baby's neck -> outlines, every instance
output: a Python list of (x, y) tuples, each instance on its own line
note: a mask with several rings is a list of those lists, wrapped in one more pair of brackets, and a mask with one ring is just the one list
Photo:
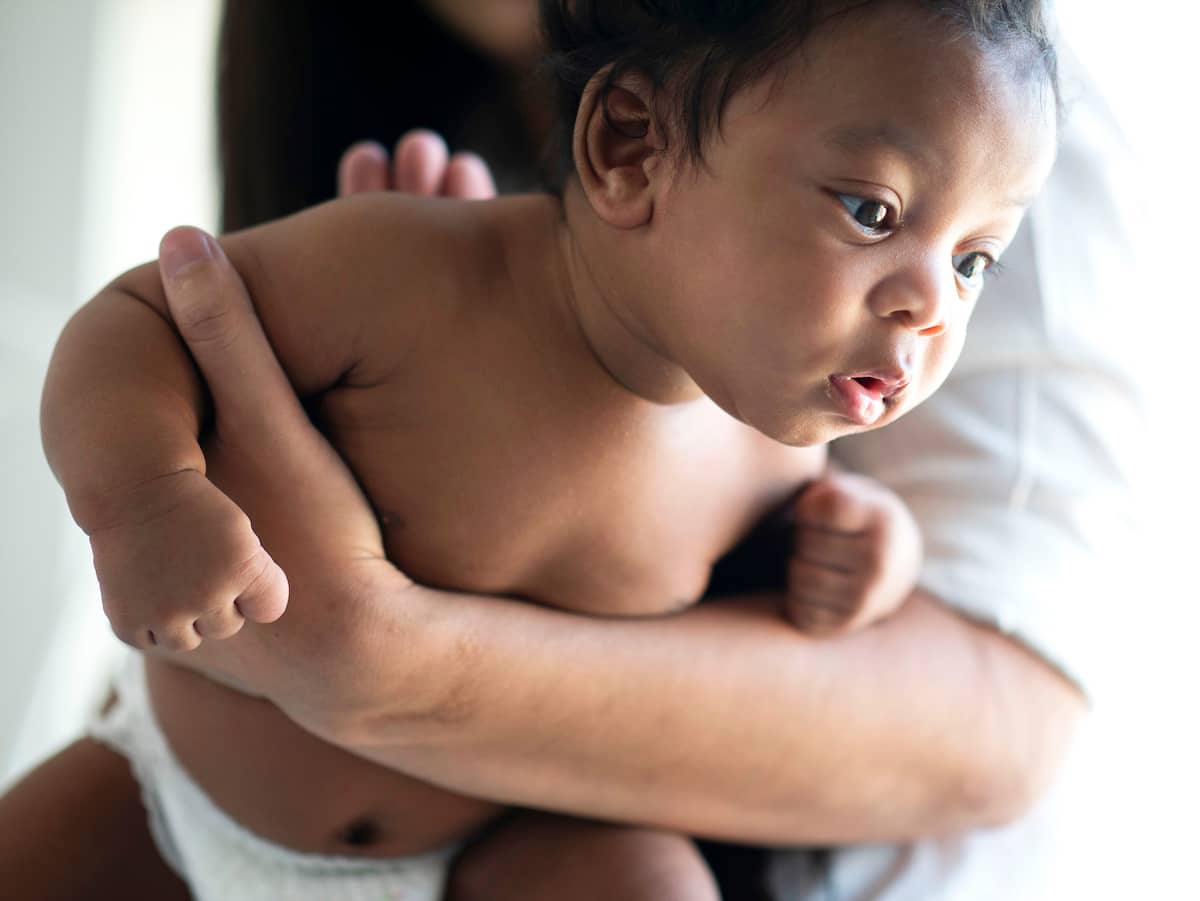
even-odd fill
[(581, 343), (580, 348), (619, 385), (638, 397), (657, 404), (676, 404), (695, 400), (703, 394), (687, 374), (657, 346), (645, 324), (636, 315), (644, 293), (652, 293), (653, 287), (622, 245), (622, 234), (598, 220), (575, 181), (570, 181), (561, 200), (547, 196), (513, 211), (521, 226), (503, 229), (509, 275), (516, 295), (537, 300), (536, 305), (561, 340)]

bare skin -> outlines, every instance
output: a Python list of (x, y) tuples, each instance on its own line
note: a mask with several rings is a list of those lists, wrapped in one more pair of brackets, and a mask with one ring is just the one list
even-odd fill
[[(184, 882), (162, 861), (150, 833), (140, 788), (124, 756), (91, 739), (79, 739), (29, 772), (0, 795), (0, 880), (15, 896), (38, 901), (74, 901), (90, 893), (97, 897), (120, 897), (130, 901), (186, 901), (191, 897)], [(391, 155), (380, 146), (362, 143), (347, 150), (338, 171), (339, 195), (387, 190), (460, 199), (487, 199), (497, 195), (490, 173), (479, 158), (458, 154), (451, 158), (440, 137), (420, 130), (404, 136)], [(75, 812), (70, 818), (61, 814), (67, 808)]]
[(185, 885), (159, 856), (149, 830), (139, 788), (123, 756), (91, 740), (81, 739), (32, 770), (0, 798), (0, 881), (7, 896), (35, 901), (75, 901), (86, 898), (121, 898), (130, 901), (187, 901), (191, 896)]
[[(124, 756), (92, 740), (82, 738), (29, 773), (0, 798), (0, 880), (20, 897), (45, 901), (117, 896), (133, 901), (185, 901), (191, 896), (184, 882), (161, 860), (149, 831), (139, 787)], [(645, 889), (661, 900), (671, 890), (686, 898), (715, 890), (693, 847), (677, 844), (670, 835), (528, 813), (488, 842), (476, 844), (457, 860), (446, 891), (449, 898), (538, 898), (585, 897), (584, 892), (596, 890), (603, 899)], [(213, 713), (244, 737), (276, 732), (271, 741), (289, 741), (290, 754), (271, 762), (273, 772), (282, 763), (306, 783), (302, 798), (310, 797), (313, 773), (326, 778), (325, 810), (346, 809), (331, 819), (362, 826), (361, 811), (370, 807), (374, 813), (399, 782), (403, 795), (421, 794), (421, 784), (350, 756), (294, 726), (270, 704), (238, 702), (236, 692), (204, 691)], [(339, 193), (346, 195), (386, 190), (459, 199), (488, 199), (497, 194), (489, 172), (479, 159), (466, 153), (449, 156), (440, 137), (419, 130), (403, 137), (392, 156), (376, 145), (364, 144), (348, 149), (339, 171)], [(241, 808), (278, 810), (279, 797), (261, 798), (258, 779), (229, 786), (233, 797), (249, 790), (252, 801)], [(625, 879), (649, 881), (635, 889), (578, 878), (598, 866)], [(379, 832), (366, 845), (348, 846), (348, 829), (321, 845), (344, 854), (369, 854)], [(180, 672), (172, 667), (162, 675), (168, 682)], [(59, 856), (63, 849), (71, 849), (65, 867)], [(195, 738), (201, 749), (212, 733)], [(644, 858), (645, 865), (631, 865), (631, 856)], [(59, 813), (68, 806), (76, 812), (72, 818)], [(181, 685), (183, 695), (197, 682)], [(349, 804), (343, 789), (353, 787)], [(543, 852), (557, 848), (549, 859)]]
[[(757, 522), (824, 469), (824, 448), (791, 448), (770, 440), (701, 400), (684, 408), (648, 403), (613, 382), (586, 352), (555, 335), (559, 316), (533, 316), (503, 290), (468, 295), (439, 275), (423, 286), (401, 276), (412, 260), (400, 257), (386, 280), (427, 296), (430, 309), (448, 312), (421, 320), (421, 339), (396, 367), (397, 326), (366, 328), (354, 378), (321, 396), (318, 416), (380, 514), (388, 556), (420, 583), (518, 597), (582, 613), (629, 616), (671, 614), (698, 601), (714, 562)], [(153, 659), (147, 669), (157, 717), (182, 763), (218, 804), (251, 830), (289, 847), (312, 852), (346, 852), (349, 826), (368, 817), (376, 836), (360, 853), (381, 856), (412, 855), (462, 836), (496, 812), (498, 807), (446, 793), (328, 745), (300, 730), (275, 707)], [(537, 197), (457, 208), (459, 234), (495, 233), (524, 244), (553, 220), (551, 202)], [(414, 213), (402, 198), (377, 197), (355, 205), (353, 219), (376, 265), (409, 239)], [(328, 240), (321, 210), (280, 225), (316, 233), (284, 235), (277, 247)], [(254, 293), (266, 322), (273, 308), (296, 295), (285, 281), (274, 295), (266, 281)], [(135, 294), (152, 297), (158, 273), (150, 268), (137, 271), (123, 284)], [(442, 252), (503, 265), (505, 257), (484, 244)], [(207, 446), (207, 478), (222, 485), (223, 447)], [(337, 270), (317, 293), (353, 285), (353, 269)], [(236, 755), (227, 753), (230, 724), (248, 740)], [(245, 249), (229, 238), (229, 251), (250, 272)], [(675, 435), (703, 434), (703, 442), (681, 448)], [(499, 272), (471, 273), (483, 283), (503, 285)], [(352, 301), (339, 304), (339, 317), (351, 315)], [(275, 339), (283, 358), (289, 358), (285, 339)], [(644, 531), (645, 523), (657, 523), (652, 539)], [(463, 422), (474, 423), (464, 441)]]
[[(635, 580), (633, 584), (650, 586), (644, 594), (629, 591), (621, 581), (603, 581), (597, 585), (594, 599), (579, 589), (589, 583), (577, 572), (556, 570), (554, 555), (535, 557), (522, 552), (523, 546), (517, 539), (521, 537), (537, 542), (541, 550), (558, 535), (538, 531), (531, 525), (524, 536), (489, 532), (491, 522), (470, 522), (467, 509), (456, 511), (456, 515), (439, 520), (441, 506), (421, 507), (419, 499), (389, 497), (383, 477), (373, 475), (394, 464), (398, 453), (413, 453), (409, 466), (418, 471), (423, 465), (429, 478), (446, 480), (448, 476), (465, 471), (452, 465), (442, 472), (429, 466), (439, 455), (453, 459), (449, 451), (473, 452), (472, 448), (458, 449), (439, 443), (437, 428), (429, 428), (428, 443), (423, 449), (410, 450), (408, 445), (396, 442), (388, 459), (375, 460), (367, 451), (355, 447), (354, 429), (345, 426), (346, 421), (354, 423), (372, 422), (386, 430), (389, 417), (394, 417), (397, 409), (414, 418), (429, 417), (436, 426), (438, 410), (445, 408), (435, 403), (424, 406), (426, 398), (402, 398), (409, 403), (398, 403), (396, 396), (387, 397), (380, 384), (344, 385), (324, 397), (323, 410), (330, 432), (384, 514), (389, 554), (422, 580), (434, 584), (446, 581), (480, 592), (492, 591), (519, 595), (547, 602), (558, 593), (560, 586), (571, 587), (582, 596), (578, 609), (588, 612), (627, 613), (666, 612), (694, 599), (705, 581), (706, 570), (696, 571), (694, 560), (711, 560), (744, 530), (746, 524), (787, 495), (797, 482), (812, 472), (810, 460), (801, 465), (796, 461), (804, 455), (784, 451), (739, 424), (735, 429), (715, 428), (712, 407), (693, 408), (682, 422), (683, 427), (700, 428), (720, 451), (719, 461), (723, 481), (713, 482), (713, 468), (719, 460), (702, 458), (696, 463), (690, 486), (686, 468), (679, 478), (684, 489), (676, 500), (664, 486), (656, 486), (646, 475), (639, 480), (641, 461), (647, 461), (647, 473), (654, 468), (661, 472), (664, 464), (681, 462), (679, 458), (655, 457), (655, 436), (660, 432), (662, 423), (660, 410), (647, 411), (637, 404), (630, 406), (622, 395), (610, 413), (599, 382), (592, 383), (582, 370), (576, 372), (553, 355), (547, 360), (553, 368), (562, 363), (565, 368), (553, 370), (575, 391), (598, 391), (600, 417), (579, 425), (580, 457), (588, 463), (587, 450), (597, 434), (596, 429), (617, 434), (632, 433), (635, 437), (633, 457), (639, 464), (630, 474), (628, 466), (605, 470), (602, 464), (589, 471), (566, 471), (564, 484), (586, 485), (590, 476), (620, 497), (622, 481), (613, 477), (621, 475), (631, 480), (625, 483), (629, 499), (642, 505), (631, 520), (605, 521), (603, 508), (584, 517), (582, 530), (573, 537), (586, 541), (589, 525), (605, 533), (609, 528), (625, 529), (628, 535), (636, 534), (637, 524), (646, 518), (693, 506), (698, 494), (710, 499), (725, 511), (724, 521), (719, 517), (705, 518), (710, 530), (696, 534), (690, 522), (676, 540), (667, 541), (658, 550), (664, 556), (654, 561), (659, 565), (665, 559), (666, 582)], [(477, 343), (469, 344), (459, 352), (473, 359), (494, 359), (488, 354), (497, 352), (495, 331), (510, 341), (522, 337), (511, 332), (504, 336), (502, 324), (525, 311), (518, 306), (505, 308), (502, 297), (497, 309), (469, 311), (455, 323), (474, 336), (473, 326), (487, 324), (487, 337), (481, 327)], [(503, 469), (499, 482), (514, 476), (519, 480), (511, 484), (472, 486), (477, 490), (491, 491), (491, 499), (480, 509), (502, 511), (511, 519), (514, 510), (519, 512), (526, 493), (547, 489), (535, 483), (520, 484), (518, 474)], [(440, 535), (443, 539), (453, 538), (467, 544), (476, 541), (486, 548), (497, 542), (502, 550), (493, 560), (463, 559), (439, 560), (418, 543), (422, 540)], [(490, 375), (503, 381), (510, 381), (535, 401), (553, 408), (559, 395), (553, 389), (562, 385), (543, 386), (526, 365), (517, 365), (510, 370), (498, 367)], [(415, 553), (410, 542), (415, 539), (403, 532), (404, 523), (387, 524), (387, 515), (392, 506), (416, 511), (422, 527)], [(639, 542), (631, 541), (624, 549), (617, 548), (608, 566), (600, 567), (603, 575), (610, 578), (620, 563), (638, 565)], [(480, 433), (489, 445), (505, 447), (515, 437), (502, 431), (485, 431)], [(631, 365), (625, 370), (634, 382), (646, 376), (645, 360), (626, 360)], [(475, 392), (469, 391), (443, 399), (442, 403), (470, 404)], [(210, 453), (209, 473), (219, 484), (219, 454)], [(538, 436), (536, 419), (526, 418), (520, 434)], [(515, 442), (517, 450), (535, 454), (543, 446), (535, 440), (525, 446)], [(540, 502), (553, 510), (554, 493), (548, 491)], [(469, 456), (455, 461), (469, 473), (473, 464)], [(153, 291), (138, 282), (135, 293), (152, 295)], [(436, 373), (439, 360), (429, 359), (422, 363)], [(511, 411), (515, 420), (530, 412), (523, 407)], [(490, 410), (480, 410), (479, 421), (488, 425)], [(328, 841), (329, 831), (323, 827), (315, 841)], [(270, 304), (269, 293), (255, 289), (255, 295)], [(449, 373), (455, 372), (452, 352), (445, 364)], [(528, 345), (528, 354), (535, 354), (543, 347), (537, 343)], [(369, 362), (372, 356), (369, 347), (358, 363)], [(560, 508), (559, 522), (574, 511)], [(447, 344), (430, 341), (442, 353)], [(302, 385), (305, 379), (292, 372), (293, 380)], [(433, 340), (441, 337), (435, 327), (429, 334)], [(570, 549), (576, 559), (582, 551), (577, 547)], [(614, 607), (609, 606), (614, 598), (625, 599)], [(677, 415), (672, 418), (672, 429), (680, 424)], [(563, 547), (563, 561), (573, 556)], [(157, 682), (155, 689), (157, 694), (166, 682)], [(368, 368), (365, 373), (369, 384), (372, 374)], [(195, 771), (195, 761), (184, 761)], [(340, 278), (335, 284), (345, 286), (345, 280)], [(286, 349), (280, 353), (288, 364)], [(377, 335), (382, 340), (395, 335)], [(391, 387), (394, 392), (401, 390), (394, 383)], [(296, 844), (309, 840), (301, 836)], [(563, 437), (570, 441), (569, 429)], [(377, 228), (381, 222), (368, 223)], [(270, 329), (270, 318), (264, 315)], [(220, 803), (219, 792), (213, 792)], [(564, 420), (570, 412), (564, 410)], [(158, 705), (163, 716), (163, 704)], [(678, 567), (669, 564), (679, 561)], [(647, 602), (655, 606), (647, 609)]]

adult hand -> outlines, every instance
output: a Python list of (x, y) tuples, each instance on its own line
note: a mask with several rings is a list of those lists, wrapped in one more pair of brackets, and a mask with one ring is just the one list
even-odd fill
[(338, 174), (338, 195), (343, 196), (364, 192), (393, 190), (428, 197), (436, 196), (467, 200), (488, 199), (497, 195), (496, 187), (486, 163), (474, 153), (460, 152), (451, 156), (443, 139), (434, 132), (419, 129), (408, 132), (397, 143), (390, 161), (386, 149), (374, 142), (361, 142), (350, 147), (341, 158)]
[(269, 629), (246, 629), (223, 643), (208, 642), (189, 654), (172, 656), (176, 663), (200, 669), (251, 693), (272, 695), (279, 691), (301, 699), (320, 689), (301, 684), (306, 669), (295, 661), (319, 654), (323, 659), (338, 654), (339, 630), (352, 627), (345, 612), (335, 616), (323, 599), (333, 590), (343, 597), (347, 583), (365, 585), (373, 569), (386, 569), (393, 583), (404, 578), (386, 562), (381, 531), (370, 507), (345, 463), (311, 422), (266, 339), (242, 281), (217, 243), (195, 228), (177, 228), (163, 238), (160, 253), (183, 255), (189, 262), (172, 271), (160, 267), (170, 312), (210, 391), (213, 410), (211, 433), (205, 438), (206, 475), (247, 513), (261, 542), (288, 577), (290, 596), (287, 614)]
[(833, 640), (813, 641), (783, 622), (773, 596), (703, 604), (678, 616), (632, 622), (581, 617), (517, 601), (434, 591), (406, 582), (384, 557), (379, 529), (351, 475), (305, 416), (261, 332), (237, 275), (219, 253), (173, 289), (172, 314), (193, 313), (183, 332), (213, 389), (217, 439), (206, 450), (213, 478), (250, 515), (257, 533), (292, 581), (288, 613), (270, 627), (250, 623), (236, 636), (177, 658), (270, 698), (303, 727), (374, 761), (466, 794), (612, 820), (646, 822), (692, 833), (779, 844), (823, 844), (908, 838), (1010, 820), (1042, 792), (1058, 764), (1082, 706), (1077, 694), (1039, 659), (993, 631), (969, 622), (920, 594), (883, 624)]
[[(213, 427), (205, 445), (209, 476), (240, 484), (252, 478), (256, 513), (278, 523), (316, 514), (326, 523), (324, 540), (304, 550), (320, 554), (322, 548), (338, 547), (341, 554), (352, 548), (357, 555), (384, 558), (381, 533), (370, 507), (345, 463), (309, 419), (268, 342), (241, 279), (217, 243), (198, 229), (183, 226), (166, 233), (159, 250), (162, 257), (170, 253), (192, 257), (192, 262), (172, 271), (161, 269), (169, 310), (207, 385), (213, 407)], [(319, 530), (281, 528), (277, 536), (294, 538)], [(283, 508), (283, 513), (269, 514), (267, 500)]]

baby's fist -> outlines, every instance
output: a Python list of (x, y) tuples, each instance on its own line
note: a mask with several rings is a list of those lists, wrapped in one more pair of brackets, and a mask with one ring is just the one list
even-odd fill
[(245, 620), (272, 622), (286, 609), (288, 590), (285, 575), (259, 542), (245, 513), (203, 475), (190, 470), (160, 478), (136, 488), (123, 503), (117, 522), (90, 535), (104, 609), (118, 638), (136, 648), (183, 651), (195, 649), (203, 639), (225, 639), (239, 632)]
[(922, 558), (922, 543), (918, 526), (903, 501), (883, 485), (864, 476), (833, 472), (807, 486), (795, 502), (796, 531), (793, 552), (789, 565), (786, 611), (795, 626), (809, 633), (824, 635), (848, 632), (875, 623), (899, 607), (915, 586)]

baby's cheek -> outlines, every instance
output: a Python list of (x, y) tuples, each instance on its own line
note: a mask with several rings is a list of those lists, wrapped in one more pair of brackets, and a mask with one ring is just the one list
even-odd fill
[(941, 386), (959, 359), (964, 345), (965, 327), (959, 326), (950, 329), (932, 341), (926, 359), (927, 363), (925, 373), (925, 397), (927, 397)]

